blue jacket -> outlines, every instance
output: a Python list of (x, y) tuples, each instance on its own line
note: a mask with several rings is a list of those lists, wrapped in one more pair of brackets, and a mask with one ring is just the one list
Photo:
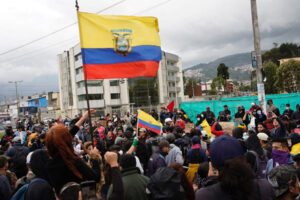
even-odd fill
[[(273, 169), (273, 159), (270, 159), (267, 163), (265, 175), (265, 176), (268, 180), (268, 176), (269, 172)], [(288, 162), (288, 165), (293, 165), (294, 162), (291, 155)]]
[[(188, 163), (197, 164), (197, 163), (201, 163), (207, 161), (208, 161), (208, 159), (204, 150), (200, 149), (189, 149), (187, 153), (187, 159)], [(195, 152), (192, 150), (198, 150), (199, 152), (200, 153), (198, 159), (196, 156)]]
[(148, 176), (150, 177), (155, 173), (158, 168), (165, 167), (167, 166), (165, 159), (165, 158), (158, 150), (158, 152), (153, 154), (149, 160), (148, 163)]

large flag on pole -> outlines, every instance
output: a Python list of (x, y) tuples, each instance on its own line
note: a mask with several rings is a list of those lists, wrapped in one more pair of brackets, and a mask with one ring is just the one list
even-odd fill
[(146, 112), (139, 110), (138, 113), (138, 127), (142, 127), (150, 130), (158, 134), (161, 134), (162, 128), (162, 124), (154, 119), (151, 115), (146, 113)]
[(82, 12), (78, 12), (78, 21), (79, 25), (82, 56), (83, 65), (86, 79), (100, 79), (121, 78), (144, 77), (155, 77), (157, 72), (161, 58), (161, 52), (158, 22), (157, 18), (151, 17), (120, 16), (100, 15)]
[(170, 112), (174, 112), (174, 105), (175, 107), (174, 99), (167, 107), (167, 108)]

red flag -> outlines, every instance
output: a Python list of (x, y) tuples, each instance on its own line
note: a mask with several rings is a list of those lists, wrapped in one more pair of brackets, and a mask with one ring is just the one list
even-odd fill
[(167, 109), (171, 112), (175, 111), (174, 110), (174, 105), (175, 107), (174, 101), (174, 99), (167, 107)]

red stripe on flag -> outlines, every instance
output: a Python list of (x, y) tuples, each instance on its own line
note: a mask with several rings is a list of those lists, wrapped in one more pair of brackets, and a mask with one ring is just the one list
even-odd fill
[(124, 63), (110, 64), (83, 64), (86, 75), (86, 80), (101, 79), (122, 78), (146, 77), (155, 77), (159, 66), (159, 62), (155, 61), (139, 61), (135, 62)]
[(150, 128), (150, 127), (140, 123), (139, 122), (138, 127), (140, 127), (145, 128), (158, 134), (161, 134), (161, 130)]

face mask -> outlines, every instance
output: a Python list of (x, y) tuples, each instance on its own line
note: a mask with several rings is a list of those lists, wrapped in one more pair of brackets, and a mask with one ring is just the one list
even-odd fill
[(201, 115), (202, 119), (204, 116), (202, 113)]
[(287, 110), (289, 110), (289, 107), (286, 107)]
[(260, 116), (261, 112), (262, 111), (257, 111), (257, 115), (258, 113)]
[(108, 123), (108, 126), (112, 126), (112, 123)]
[(246, 140), (247, 140), (249, 136), (248, 137), (247, 133), (244, 133), (243, 135), (243, 139)]
[(198, 122), (200, 119), (201, 118), (197, 118)]

